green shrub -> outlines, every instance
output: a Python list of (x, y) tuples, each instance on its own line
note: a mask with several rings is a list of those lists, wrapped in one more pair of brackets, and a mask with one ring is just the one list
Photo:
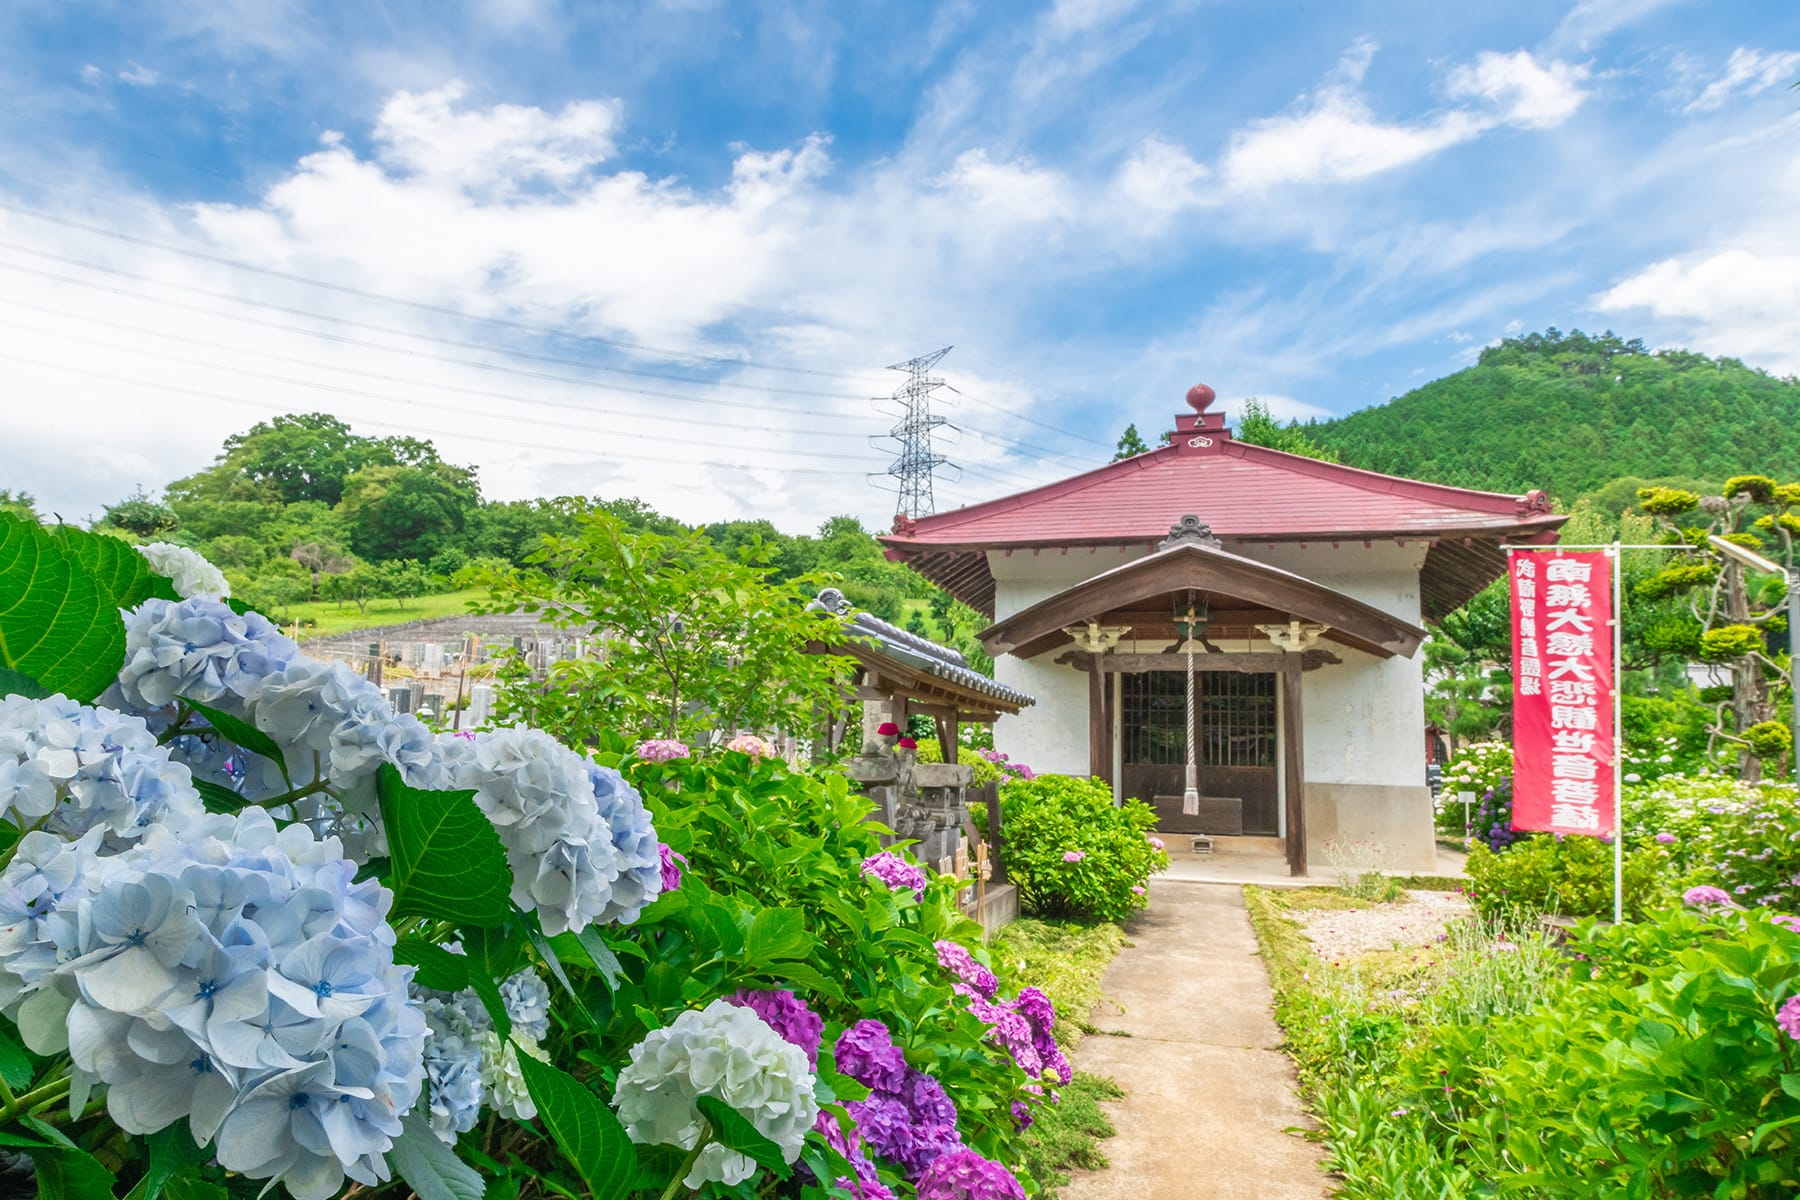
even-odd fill
[(1435, 1027), (1408, 1060), (1398, 1102), (1441, 1130), (1460, 1160), (1490, 1174), (1505, 1195), (1527, 1183), (1530, 1196), (1717, 1197), (1757, 1200), (1792, 1197), (1800, 1183), (1800, 1112), (1794, 1095), (1800, 1045), (1776, 1020), (1800, 985), (1800, 934), (1760, 915), (1730, 912), (1709, 918), (1673, 909), (1651, 923), (1585, 931), (1571, 946), (1593, 962), (1531, 1012), (1483, 1026)]
[[(1575, 917), (1610, 915), (1613, 909), (1613, 852), (1611, 844), (1595, 837), (1542, 835), (1524, 838), (1499, 854), (1478, 843), (1471, 847), (1465, 867), (1472, 881), (1471, 900), (1482, 915), (1517, 921), (1531, 921), (1544, 912)], [(1626, 851), (1624, 866), (1625, 911), (1634, 916), (1668, 895), (1673, 886), (1663, 849), (1653, 843)]]
[(1009, 879), (1017, 886), (1022, 908), (1035, 914), (1084, 920), (1121, 920), (1146, 903), (1145, 891), (1150, 874), (1168, 867), (1167, 855), (1148, 839), (1157, 817), (1150, 807), (1134, 799), (1115, 807), (1109, 786), (1103, 780), (1042, 774), (1031, 780), (1015, 780), (1001, 790), (1002, 860)]
[(1671, 891), (1703, 883), (1726, 888), (1741, 904), (1774, 907), (1790, 912), (1800, 910), (1800, 791), (1793, 784), (1768, 782), (1752, 785), (1721, 776), (1671, 777), (1625, 791), (1628, 845), (1660, 835), (1666, 839)]
[[(977, 786), (1000, 782), (1002, 774), (998, 766), (984, 756), (968, 748), (959, 748), (958, 763), (970, 766), (973, 770), (972, 785)], [(936, 738), (918, 738), (916, 742), (916, 761), (923, 763), (939, 763), (943, 761), (940, 743)]]

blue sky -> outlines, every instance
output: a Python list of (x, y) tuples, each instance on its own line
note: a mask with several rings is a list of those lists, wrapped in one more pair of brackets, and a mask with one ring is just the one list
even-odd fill
[(863, 478), (886, 460), (866, 439), (889, 423), (866, 399), (893, 388), (885, 365), (946, 344), (964, 477), (938, 483), (941, 507), (996, 495), (1100, 461), (1128, 420), (1154, 435), (1194, 380), (1297, 416), (1349, 412), (1456, 369), (1507, 332), (1574, 326), (1733, 355), (1783, 374), (1800, 365), (1800, 10), (1789, 3), (1597, 0), (1495, 4), (1385, 3), (655, 3), (286, 4), (262, 0), (72, 4), (23, 0), (0, 11), (0, 365), (11, 435), (0, 444), (0, 486), (24, 487), (70, 518), (205, 465), (225, 435), (273, 412), (328, 408), (370, 432), (419, 431), (480, 471), (490, 495), (636, 494), (690, 520), (756, 514), (797, 530), (843, 510), (883, 524), (892, 505)]

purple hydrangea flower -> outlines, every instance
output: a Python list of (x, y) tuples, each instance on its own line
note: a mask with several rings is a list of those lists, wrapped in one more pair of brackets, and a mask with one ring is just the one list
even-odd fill
[(1776, 1023), (1790, 1038), (1800, 1042), (1800, 994), (1788, 999), (1777, 1012)]
[(875, 1166), (868, 1156), (866, 1143), (854, 1121), (847, 1136), (834, 1113), (821, 1110), (813, 1129), (822, 1136), (827, 1144), (850, 1162), (856, 1173), (856, 1179), (840, 1177), (834, 1181), (834, 1186), (850, 1192), (858, 1200), (895, 1200), (893, 1193), (880, 1180)]
[(967, 1149), (957, 1149), (936, 1159), (919, 1178), (918, 1200), (1024, 1200), (1025, 1194), (1021, 1184), (1007, 1168)]
[(960, 1135), (954, 1125), (923, 1123), (899, 1096), (877, 1092), (866, 1100), (848, 1103), (845, 1108), (857, 1122), (864, 1139), (876, 1153), (898, 1165), (909, 1178), (916, 1178), (935, 1160), (961, 1146)]
[(953, 974), (958, 980), (984, 999), (992, 999), (998, 988), (998, 982), (992, 971), (975, 960), (967, 949), (959, 944), (948, 940), (939, 940), (934, 943), (939, 964), (941, 968)]
[(1677, 839), (1674, 835), (1665, 831), (1657, 833), (1654, 840), (1659, 843), (1664, 844), (1673, 844)]
[(1028, 1129), (1034, 1122), (1034, 1117), (1030, 1109), (1024, 1102), (1015, 1100), (1011, 1105), (1011, 1109), (1017, 1131), (1022, 1132)]
[(1077, 863), (1083, 861), (1086, 856), (1086, 852), (1079, 850), (1070, 850), (1063, 853), (1063, 861), (1066, 863)]
[(837, 1041), (835, 1049), (838, 1070), (875, 1091), (896, 1091), (903, 1082), (907, 1068), (903, 1053), (892, 1042), (890, 1033), (879, 1020), (864, 1019), (846, 1029)]
[(677, 854), (667, 843), (659, 843), (661, 886), (664, 893), (678, 889), (682, 879), (682, 866), (687, 864), (687, 857)]
[(1705, 909), (1729, 908), (1734, 906), (1731, 896), (1721, 888), (1708, 885), (1702, 885), (1690, 889), (1683, 894), (1683, 903), (1691, 907)]
[(910, 889), (917, 899), (922, 900), (927, 882), (923, 870), (909, 863), (900, 855), (892, 851), (882, 851), (864, 860), (861, 867), (865, 876), (879, 880), (893, 890)]
[(823, 1020), (791, 991), (784, 990), (741, 990), (727, 998), (730, 1003), (748, 1008), (754, 1012), (782, 1038), (805, 1052), (812, 1067), (816, 1070), (823, 1032)]

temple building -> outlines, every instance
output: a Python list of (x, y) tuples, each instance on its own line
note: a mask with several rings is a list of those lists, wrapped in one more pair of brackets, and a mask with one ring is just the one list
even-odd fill
[(996, 741), (1033, 769), (1103, 777), (1116, 794), (1156, 805), (1164, 831), (1280, 839), (1291, 870), (1300, 875), (1328, 839), (1373, 841), (1390, 869), (1429, 871), (1436, 860), (1422, 731), (1426, 728), (1420, 647), (1426, 622), (1451, 612), (1504, 572), (1506, 544), (1553, 542), (1562, 522), (1542, 492), (1502, 495), (1397, 478), (1235, 441), (1205, 385), (1199, 385), (1164, 446), (1050, 485), (932, 516), (896, 519), (887, 551), (994, 621), (981, 635), (1002, 684), (1036, 697), (1036, 706), (999, 719)]

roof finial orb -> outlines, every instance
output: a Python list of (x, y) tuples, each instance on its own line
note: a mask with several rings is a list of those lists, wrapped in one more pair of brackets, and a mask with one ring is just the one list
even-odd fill
[(1200, 382), (1189, 389), (1186, 395), (1186, 403), (1197, 413), (1204, 413), (1217, 396), (1214, 389)]

